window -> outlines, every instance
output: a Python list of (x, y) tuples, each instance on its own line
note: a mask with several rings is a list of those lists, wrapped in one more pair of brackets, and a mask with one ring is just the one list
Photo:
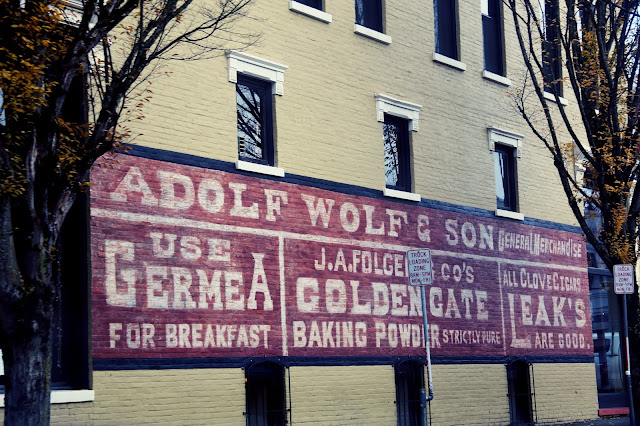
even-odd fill
[(524, 216), (518, 212), (517, 185), (517, 168), (516, 159), (520, 157), (523, 136), (515, 133), (509, 132), (488, 126), (489, 146), (489, 150), (493, 153), (497, 209), (495, 215), (500, 216), (508, 217), (512, 219), (523, 220)]
[(419, 112), (421, 105), (399, 100), (382, 94), (375, 94), (378, 121), (382, 123), (384, 150), (385, 189), (382, 193), (386, 196), (414, 201), (421, 201), (420, 195), (412, 193), (410, 141), (409, 131), (417, 132), (419, 128)]
[(246, 422), (248, 426), (277, 425), (283, 425), (287, 423), (288, 413), (286, 406), (286, 397), (285, 370), (283, 366), (272, 362), (262, 362), (249, 366), (245, 371), (246, 409)]
[(423, 400), (426, 396), (425, 389), (424, 365), (418, 361), (408, 360), (400, 363), (395, 366), (396, 403), (398, 426), (415, 426), (423, 424), (422, 420), (425, 415), (423, 407)]
[(494, 157), (495, 179), (497, 206), (498, 209), (510, 211), (517, 211), (515, 162), (514, 155), (514, 148), (502, 145), (496, 145), (494, 151)]
[(236, 84), (237, 133), (238, 143), (238, 161), (235, 165), (237, 169), (283, 177), (285, 172), (280, 168), (274, 167), (276, 161), (275, 156), (274, 126), (273, 120), (274, 100), (273, 95), (284, 96), (284, 73), (286, 66), (247, 54), (243, 52), (233, 51), (227, 51), (229, 81)]
[(252, 162), (274, 166), (273, 130), (272, 115), (271, 83), (249, 77), (239, 76), (236, 86), (238, 153), (239, 159)]
[(385, 114), (383, 125), (384, 147), (385, 181), (387, 188), (408, 192), (411, 192), (411, 179), (409, 145), (409, 137), (408, 124), (407, 120), (387, 114)]
[(556, 92), (560, 98), (562, 95), (561, 52), (560, 32), (559, 23), (559, 7), (558, 0), (544, 0), (544, 2), (540, 2), (541, 6), (541, 24), (544, 38), (542, 55), (543, 67), (544, 90), (550, 93)]
[(483, 35), (484, 57), (484, 69), (500, 76), (505, 76), (503, 40), (502, 13), (502, 0), (482, 0), (482, 21)]
[(322, 0), (296, 0), (296, 2), (304, 5), (318, 10), (322, 10)]
[(534, 424), (534, 418), (535, 412), (533, 402), (535, 395), (532, 391), (531, 382), (531, 378), (533, 370), (532, 365), (522, 360), (517, 360), (507, 364), (507, 373), (509, 406), (511, 424), (524, 425)]
[(381, 33), (383, 32), (383, 25), (382, 4), (382, 0), (355, 0), (356, 24)]
[(437, 53), (456, 60), (459, 60), (457, 40), (457, 27), (456, 0), (434, 0), (435, 30), (435, 49)]

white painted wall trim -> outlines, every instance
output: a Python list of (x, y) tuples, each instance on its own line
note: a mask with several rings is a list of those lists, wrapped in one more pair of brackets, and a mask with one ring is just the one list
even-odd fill
[(328, 24), (332, 22), (332, 15), (323, 11), (314, 8), (297, 2), (293, 0), (290, 0), (289, 5), (290, 10), (304, 15), (315, 19)]
[(246, 171), (267, 175), (280, 177), (284, 177), (285, 173), (283, 169), (277, 167), (260, 164), (240, 160), (236, 160), (236, 169)]
[(509, 87), (512, 83), (511, 79), (491, 72), (486, 70), (483, 70), (482, 74), (483, 78), (500, 84)]
[(237, 83), (237, 74), (239, 73), (270, 81), (274, 83), (273, 88), (273, 94), (282, 96), (284, 93), (284, 73), (288, 66), (277, 63), (242, 52), (228, 49), (225, 53), (228, 59), (228, 80), (233, 83)]
[(505, 210), (497, 209), (495, 211), (495, 216), (500, 217), (510, 218), (511, 219), (523, 221), (524, 220), (524, 216), (522, 213)]
[(419, 129), (419, 112), (423, 106), (421, 105), (401, 100), (382, 94), (376, 93), (374, 96), (376, 102), (377, 122), (384, 122), (384, 115), (385, 113), (409, 120), (409, 130), (417, 132)]
[(383, 195), (386, 197), (401, 199), (418, 202), (422, 201), (421, 200), (421, 196), (420, 194), (402, 191), (387, 188), (383, 188)]
[[(543, 91), (543, 95), (545, 99), (555, 103), (556, 101), (555, 95), (546, 91)], [(562, 97), (559, 97), (560, 104), (564, 105), (562, 106), (567, 106), (568, 104), (568, 100)]]
[(435, 52), (433, 54), (433, 62), (437, 62), (462, 71), (466, 71), (466, 65), (462, 62), (446, 56)]
[(371, 39), (378, 41), (387, 45), (392, 43), (392, 37), (388, 35), (371, 29), (354, 23), (354, 33), (358, 34)]
[(496, 143), (508, 146), (513, 147), (515, 155), (519, 158), (521, 157), (521, 153), (522, 143), (524, 136), (523, 135), (489, 126), (487, 127), (489, 144), (489, 151), (492, 152), (495, 150), (495, 145)]
[[(91, 402), (95, 400), (95, 390), (84, 389), (86, 390), (55, 390), (51, 391), (51, 404), (74, 403), (87, 402)], [(5, 394), (0, 394), (0, 407), (4, 407), (5, 398)]]

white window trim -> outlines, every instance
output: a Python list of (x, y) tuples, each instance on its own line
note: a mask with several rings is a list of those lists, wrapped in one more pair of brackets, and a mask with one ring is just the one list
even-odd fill
[(500, 217), (510, 218), (511, 219), (523, 221), (524, 219), (524, 214), (517, 212), (510, 211), (508, 210), (496, 209), (495, 212), (495, 216)]
[(388, 188), (383, 188), (383, 195), (386, 197), (394, 198), (412, 201), (419, 202), (421, 201), (421, 195), (416, 193), (409, 192), (396, 190)]
[(457, 60), (435, 52), (433, 54), (433, 61), (439, 63), (443, 64), (461, 71), (466, 71), (466, 65), (462, 62)]
[(482, 75), (483, 78), (500, 84), (509, 87), (512, 83), (511, 79), (491, 72), (486, 70), (483, 70)]
[(228, 81), (236, 84), (238, 79), (237, 74), (239, 73), (251, 76), (264, 80), (271, 81), (273, 83), (273, 94), (284, 96), (284, 73), (288, 66), (277, 63), (242, 52), (231, 50), (225, 52), (228, 59)]
[(332, 22), (332, 15), (323, 11), (314, 8), (295, 1), (294, 0), (290, 0), (289, 5), (290, 10), (301, 14), (315, 19), (328, 24)]
[(421, 105), (401, 100), (382, 94), (375, 93), (374, 97), (376, 101), (377, 122), (384, 122), (384, 115), (385, 113), (406, 119), (409, 121), (409, 131), (417, 132), (419, 129), (419, 112), (423, 106)]
[(284, 177), (285, 173), (283, 169), (278, 167), (271, 166), (250, 162), (241, 160), (237, 160), (235, 165), (237, 170), (247, 171), (261, 174), (279, 177)]
[(524, 136), (520, 134), (515, 133), (489, 126), (487, 127), (489, 144), (489, 151), (494, 152), (496, 143), (512, 147), (514, 148), (514, 153), (517, 158), (521, 158), (521, 153), (522, 143)]
[[(95, 400), (95, 391), (88, 389), (81, 390), (55, 390), (51, 391), (51, 404), (74, 403), (87, 402), (91, 402)], [(0, 407), (5, 407), (5, 395), (0, 393)]]
[[(543, 95), (545, 99), (555, 103), (556, 101), (554, 94), (546, 91), (543, 91)], [(562, 106), (567, 106), (568, 104), (568, 100), (562, 97), (559, 97), (560, 104), (564, 105)]]
[(371, 29), (354, 23), (354, 33), (358, 34), (365, 37), (375, 40), (388, 45), (392, 43), (392, 37), (388, 35)]

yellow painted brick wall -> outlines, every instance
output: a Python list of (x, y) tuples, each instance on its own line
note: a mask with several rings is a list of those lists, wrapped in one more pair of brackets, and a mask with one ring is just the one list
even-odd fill
[[(211, 424), (222, 425), (226, 424), (239, 425), (245, 424), (245, 406), (244, 370), (238, 369), (187, 369), (165, 370), (98, 371), (93, 373), (95, 396), (95, 402), (70, 404), (52, 404), (51, 416), (53, 424), (69, 425), (74, 424), (104, 424), (117, 425), (140, 424)], [(2, 410), (0, 410), (0, 420), (2, 420)]]
[(395, 393), (395, 385), (394, 370), (392, 366), (344, 366), (330, 367), (294, 367), (290, 368), (291, 380), (291, 403), (293, 424), (341, 425), (348, 424), (383, 424), (391, 425), (396, 424)]
[(586, 419), (592, 419), (597, 417), (598, 405), (595, 376), (595, 366), (591, 363), (583, 364), (534, 364), (534, 376), (536, 391), (536, 399), (538, 418), (539, 423), (560, 423)]
[(475, 365), (436, 365), (432, 367), (434, 398), (430, 405), (433, 425), (504, 424), (509, 424), (509, 404), (507, 396), (507, 386), (506, 367), (501, 364)]
[[(525, 135), (518, 171), (520, 210), (525, 216), (574, 224), (550, 157), (546, 150), (527, 128), (510, 103), (506, 87), (482, 78), (483, 56), (480, 2), (459, 1), (461, 59), (468, 68), (463, 72), (434, 62), (433, 1), (386, 0), (385, 32), (392, 37), (392, 44), (385, 45), (354, 33), (354, 2), (327, 0), (324, 8), (334, 19), (327, 24), (288, 10), (288, 1), (264, 0), (255, 3), (250, 13), (255, 19), (240, 24), (262, 35), (261, 41), (246, 52), (288, 66), (285, 73), (284, 96), (275, 96), (276, 132), (276, 164), (287, 172), (383, 190), (384, 181), (382, 124), (376, 121), (374, 94), (381, 93), (421, 105), (420, 130), (412, 135), (415, 190), (425, 198), (493, 210), (496, 204), (493, 157), (488, 148), (487, 125)], [(153, 102), (144, 109), (146, 119), (135, 123), (134, 134), (144, 133), (135, 140), (137, 144), (228, 161), (237, 161), (235, 85), (228, 82), (226, 57), (207, 60), (170, 63), (165, 69), (172, 72), (171, 76), (156, 79), (153, 84)], [(523, 75), (520, 55), (509, 15), (505, 10), (507, 76), (513, 80), (515, 89)]]

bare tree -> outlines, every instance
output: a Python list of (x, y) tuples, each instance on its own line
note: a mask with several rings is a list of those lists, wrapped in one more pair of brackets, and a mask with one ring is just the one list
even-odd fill
[(238, 20), (246, 17), (252, 0), (213, 0), (207, 3), (191, 0), (83, 0), (81, 4), (62, 3), (58, 0), (0, 0), (0, 194), (0, 348), (3, 352), (5, 372), (5, 424), (47, 424), (50, 419), (50, 398), (53, 320), (58, 315), (61, 289), (65, 284), (58, 279), (59, 260), (57, 256), (61, 227), (78, 194), (88, 185), (89, 173), (94, 162), (105, 153), (119, 149), (130, 134), (118, 126), (124, 110), (141, 106), (146, 98), (132, 99), (131, 93), (144, 93), (136, 86), (150, 78), (160, 60), (191, 60), (214, 56), (226, 48), (240, 49), (255, 42), (256, 35), (236, 31)]
[[(640, 29), (639, 0), (504, 0), (511, 12), (519, 44), (526, 67), (526, 79), (516, 98), (516, 106), (535, 135), (548, 150), (552, 157), (570, 206), (587, 240), (611, 271), (615, 264), (637, 264), (638, 223), (640, 212), (640, 191), (636, 190), (640, 158), (638, 140), (640, 136), (640, 88), (638, 81), (640, 70)], [(630, 297), (629, 301), (631, 346), (640, 347), (638, 297)], [(639, 385), (638, 357), (632, 359), (634, 398), (638, 407)], [(575, 97), (576, 105), (565, 108), (562, 96), (563, 87)], [(585, 170), (584, 179), (576, 179), (573, 168), (577, 158)], [(600, 227), (591, 226), (593, 213), (600, 216)]]

